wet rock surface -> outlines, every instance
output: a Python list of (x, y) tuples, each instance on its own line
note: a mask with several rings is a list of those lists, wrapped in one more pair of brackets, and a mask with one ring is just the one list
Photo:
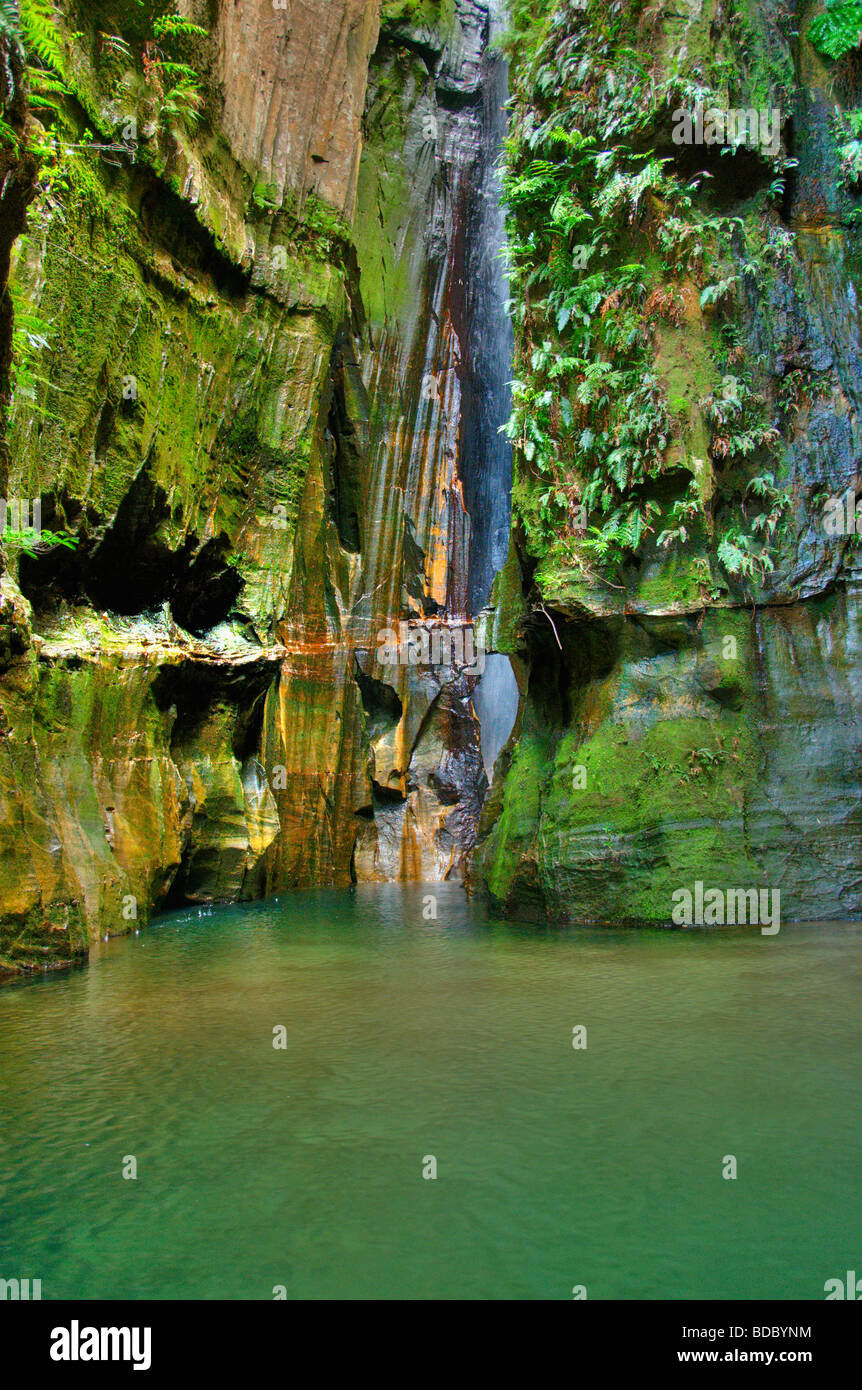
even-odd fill
[[(859, 912), (860, 797), (859, 538), (828, 533), (823, 521), (826, 499), (860, 490), (859, 188), (843, 169), (837, 121), (859, 98), (857, 55), (831, 71), (804, 38), (789, 35), (782, 7), (764, 3), (742, 19), (719, 5), (692, 6), (635, 27), (639, 58), (657, 93), (652, 114), (644, 105), (643, 149), (657, 141), (681, 181), (704, 169), (693, 196), (706, 189), (698, 226), (722, 216), (735, 228), (727, 245), (740, 292), (715, 311), (707, 283), (725, 273), (706, 263), (696, 287), (673, 256), (658, 263), (654, 253), (671, 206), (659, 199), (605, 232), (621, 260), (646, 262), (643, 302), (675, 291), (678, 308), (647, 329), (644, 373), (654, 371), (672, 411), (671, 441), (659, 470), (631, 495), (659, 517), (689, 472), (708, 526), (663, 551), (651, 536), (632, 547), (618, 573), (573, 561), (530, 540), (529, 471), (522, 462), (511, 559), (497, 586), (491, 638), (516, 661), (522, 692), (520, 715), (484, 811), (473, 872), (506, 912), (574, 921), (670, 924), (674, 891), (700, 880), (720, 888), (778, 887), (786, 920), (855, 917)], [(764, 197), (765, 168), (729, 153), (661, 144), (661, 105), (686, 107), (687, 78), (710, 86), (715, 105), (781, 112), (784, 149), (799, 161), (785, 173), (783, 199)], [(768, 565), (747, 585), (715, 556), (721, 533), (739, 538), (756, 510), (748, 478), (768, 472), (780, 515)], [(596, 93), (606, 64), (623, 64), (587, 17), (560, 23), (559, 61), (582, 62)], [(733, 413), (704, 415), (738, 371), (772, 435), (733, 443)], [(538, 126), (542, 98), (522, 86), (517, 119)], [(751, 464), (734, 462), (733, 449), (750, 450)], [(676, 73), (682, 85), (661, 88)]]
[[(133, 930), (163, 907), (260, 896), (286, 888), (374, 879), (459, 877), (474, 839), (485, 781), (471, 696), (476, 676), (456, 654), (424, 666), (380, 661), (381, 631), (399, 623), (465, 624), (472, 523), (464, 494), (464, 425), (460, 379), (466, 354), (465, 277), (487, 196), (488, 13), (468, 2), (420, 16), (407, 6), (376, 0), (277, 8), (263, 0), (191, 14), (210, 31), (191, 51), (205, 88), (201, 124), (164, 123), (138, 72), (145, 23), (106, 1), (82, 17), (70, 3), (65, 15), (74, 40), (63, 132), (82, 147), (70, 156), (65, 192), (39, 197), (13, 229), (15, 305), (50, 326), (33, 400), (18, 390), (4, 423), (10, 494), (42, 497), (42, 526), (74, 536), (75, 548), (6, 549), (0, 624), (2, 734), (0, 956), (4, 970), (39, 969), (81, 958), (94, 936)], [(134, 150), (91, 151), (80, 136), (88, 126), (105, 148), (132, 119), (138, 132)], [(130, 58), (105, 44), (104, 34), (125, 35)]]

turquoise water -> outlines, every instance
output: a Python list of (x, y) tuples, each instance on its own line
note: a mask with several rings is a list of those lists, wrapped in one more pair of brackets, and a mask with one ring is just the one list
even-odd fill
[[(493, 922), (457, 888), (437, 887), (438, 920), (422, 919), (424, 889), (376, 888), (299, 895), (274, 902), (173, 915), (133, 937), (100, 947), (85, 970), (0, 991), (0, 1276), (41, 1278), (43, 1298), (268, 1298), (282, 1284), (289, 1298), (571, 1298), (573, 1285), (585, 1285), (588, 1298), (823, 1298), (824, 1281), (862, 1267), (862, 926), (783, 928), (777, 938), (748, 933), (554, 931)], [(587, 1049), (572, 1049), (574, 1026), (587, 1026)], [(738, 1159), (737, 1180), (721, 1177), (725, 1155)], [(121, 1177), (126, 1155), (137, 1158), (137, 1181)], [(423, 1158), (434, 1155), (438, 1177), (423, 1179)], [(284, 1051), (272, 1048), (277, 1025), (287, 1029)]]

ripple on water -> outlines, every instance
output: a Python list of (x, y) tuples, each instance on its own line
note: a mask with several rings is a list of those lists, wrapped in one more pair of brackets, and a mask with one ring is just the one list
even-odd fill
[[(441, 886), (437, 922), (422, 920), (422, 889), (376, 888), (297, 895), (268, 903), (173, 915), (137, 936), (100, 947), (88, 969), (0, 992), (0, 1214), (3, 1268), (43, 1280), (43, 1297), (270, 1297), (273, 1284), (285, 1283), (290, 1297), (570, 1297), (572, 1284), (585, 1283), (591, 1298), (821, 1298), (825, 1280), (858, 1262), (862, 1125), (859, 1073), (862, 927), (782, 928), (781, 934), (558, 931), (497, 923), (453, 885)], [(733, 1153), (740, 1169), (736, 1182), (721, 1178), (723, 1156)], [(121, 1164), (129, 1153), (138, 1159), (138, 1181), (123, 1181)], [(587, 1026), (587, 1050), (572, 1049), (572, 1028)], [(421, 1178), (425, 1155), (438, 1159), (437, 1181)], [(271, 1046), (276, 1025), (286, 1028), (285, 1049)]]

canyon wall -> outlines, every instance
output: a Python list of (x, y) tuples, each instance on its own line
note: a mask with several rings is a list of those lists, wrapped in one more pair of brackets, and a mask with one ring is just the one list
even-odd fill
[[(859, 542), (826, 523), (831, 500), (860, 494), (860, 190), (855, 133), (862, 96), (862, 62), (857, 48), (834, 61), (820, 56), (807, 37), (808, 22), (823, 6), (690, 0), (674, 7), (614, 3), (515, 5), (512, 132), (507, 171), (516, 337), (512, 546), (487, 640), (513, 659), (522, 695), (516, 731), (502, 755), (484, 812), (473, 873), (505, 912), (580, 922), (670, 923), (678, 888), (779, 889), (786, 920), (856, 917), (862, 907), (862, 697)], [(721, 112), (725, 128), (704, 123), (710, 110)]]
[[(4, 231), (13, 260), (3, 338), (5, 497), (41, 500), (41, 527), (76, 544), (5, 544), (0, 619), (0, 963), (6, 971), (39, 969), (83, 957), (93, 937), (131, 930), (165, 907), (259, 896), (286, 888), (372, 879), (458, 877), (474, 840), (485, 780), (471, 698), (476, 676), (458, 650), (432, 668), (392, 659), (380, 636), (400, 622), (460, 633), (466, 620), (472, 525), (464, 494), (465, 266), (487, 175), (488, 12), (472, 0), (431, 4), (363, 0), (181, 4), (186, 29), (164, 27), (169, 5), (59, 4), (54, 74), (67, 88), (48, 110), (31, 89), (28, 140), (6, 156), (18, 179), (4, 183)], [(26, 79), (22, 78), (6, 110), (24, 127)]]
[[(806, 37), (822, 5), (690, 0), (681, 5), (510, 0), (507, 42), (513, 97), (504, 165), (515, 367), (498, 253), (502, 233), (495, 163), (503, 137), (506, 76), (490, 6), (475, 0), (183, 0), (178, 4), (56, 0), (56, 38), (27, 71), (28, 29), (1, 28), (4, 135), (0, 145), (0, 484), (13, 509), (40, 500), (42, 541), (6, 534), (0, 576), (0, 972), (33, 971), (83, 958), (95, 937), (131, 930), (165, 907), (251, 898), (309, 885), (469, 877), (505, 913), (583, 922), (668, 923), (678, 887), (780, 888), (785, 919), (859, 915), (861, 697), (858, 536), (823, 524), (829, 500), (861, 493), (858, 281), (862, 211), (862, 61), (856, 49), (830, 61)], [(489, 678), (460, 643), (479, 612)], [(707, 111), (740, 113), (738, 128), (703, 139)], [(452, 648), (444, 660), (424, 660), (416, 644), (430, 638)], [(509, 440), (515, 459), (509, 534)]]

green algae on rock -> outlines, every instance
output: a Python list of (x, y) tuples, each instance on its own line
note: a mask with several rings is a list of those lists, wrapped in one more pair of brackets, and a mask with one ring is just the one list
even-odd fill
[[(18, 364), (3, 430), (11, 496), (41, 496), (44, 525), (74, 536), (75, 551), (20, 556), (7, 546), (3, 578), (4, 876), (0, 882), (0, 954), (7, 969), (37, 968), (81, 957), (94, 936), (128, 931), (164, 906), (251, 897), (309, 884), (459, 875), (475, 836), (484, 781), (468, 677), (458, 668), (389, 670), (378, 663), (378, 632), (396, 620), (463, 621), (472, 523), (464, 499), (460, 391), (462, 262), (487, 160), (482, 110), (488, 11), (470, 0), (439, 6), (315, 0), (297, 16), (275, 11), (265, 24), (248, 6), (192, 4), (174, 24), (164, 4), (54, 4), (63, 82), (52, 113), (18, 102), (16, 119), (39, 157), (29, 165), (31, 209), (10, 219), (11, 289), (21, 322), (39, 322), (26, 375)], [(167, 85), (178, 72), (187, 86), (171, 98)]]
[[(670, 922), (672, 890), (695, 877), (732, 885), (780, 884), (787, 918), (846, 916), (859, 912), (860, 782), (859, 557), (853, 537), (828, 538), (821, 524), (823, 499), (859, 485), (858, 191), (843, 187), (835, 138), (823, 113), (856, 106), (855, 87), (839, 100), (809, 45), (796, 46), (786, 10), (778, 4), (684, 6), (680, 13), (639, 5), (577, 6), (550, 2), (512, 7), (513, 120), (506, 156), (516, 331), (513, 530), (523, 589), (499, 588), (493, 625), (527, 671), (520, 718), (484, 814), (473, 874), (507, 910), (581, 922)], [(698, 105), (780, 113), (785, 142), (778, 150), (675, 145), (671, 118)]]
[[(291, 14), (213, 0), (185, 4), (52, 0), (56, 34), (40, 52), (5, 34), (0, 145), (0, 461), (6, 498), (41, 498), (43, 526), (74, 546), (3, 548), (0, 582), (0, 967), (15, 971), (77, 960), (95, 937), (130, 930), (163, 907), (249, 898), (314, 885), (471, 877), (509, 912), (583, 922), (668, 922), (674, 888), (701, 877), (739, 886), (781, 885), (786, 917), (848, 916), (859, 912), (859, 538), (822, 527), (825, 504), (859, 488), (862, 89), (854, 53), (829, 58), (776, 0), (661, 5), (512, 0), (508, 12), (512, 102), (503, 162), (514, 357), (495, 257), (501, 232), (495, 169), (505, 95), (497, 8), (480, 0), (313, 0)], [(519, 707), (488, 792), (472, 674), (464, 666), (389, 664), (379, 634), (401, 623), (451, 630), (474, 620), (485, 652), (510, 659)], [(754, 113), (725, 144), (700, 141), (708, 111)], [(511, 537), (507, 517), (509, 452), (514, 449)]]

